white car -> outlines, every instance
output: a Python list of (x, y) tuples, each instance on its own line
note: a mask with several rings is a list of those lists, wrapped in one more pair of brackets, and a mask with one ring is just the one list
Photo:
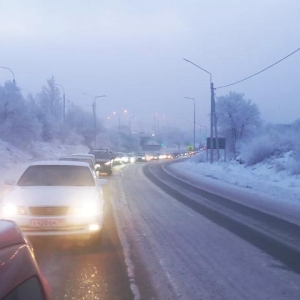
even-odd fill
[(97, 241), (100, 236), (101, 229), (103, 224), (103, 211), (104, 203), (100, 181), (96, 179), (88, 164), (83, 162), (61, 161), (46, 161), (31, 164), (22, 175), (15, 186), (4, 198), (2, 202), (1, 215), (2, 219), (7, 219), (15, 221), (26, 235), (31, 236), (84, 235), (90, 237), (92, 241)]

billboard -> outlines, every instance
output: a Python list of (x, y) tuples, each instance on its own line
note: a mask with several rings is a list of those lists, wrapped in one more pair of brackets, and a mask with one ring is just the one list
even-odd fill
[[(219, 149), (226, 149), (226, 138), (218, 138), (218, 143)], [(208, 137), (206, 142), (207, 144), (207, 149), (211, 149), (210, 141), (211, 141), (210, 137)], [(213, 138), (213, 149), (217, 149), (216, 142), (216, 138)]]

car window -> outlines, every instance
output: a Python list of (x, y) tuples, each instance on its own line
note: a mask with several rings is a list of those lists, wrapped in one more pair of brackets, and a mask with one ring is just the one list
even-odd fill
[(27, 280), (20, 285), (3, 298), (3, 300), (28, 300), (32, 299), (37, 300), (41, 300), (46, 299), (43, 292), (40, 281), (35, 277), (31, 277), (31, 278)]
[(35, 166), (30, 166), (23, 174), (19, 180), (17, 184), (20, 186), (94, 186), (95, 184), (93, 177), (88, 167), (75, 166), (57, 165), (39, 165)]

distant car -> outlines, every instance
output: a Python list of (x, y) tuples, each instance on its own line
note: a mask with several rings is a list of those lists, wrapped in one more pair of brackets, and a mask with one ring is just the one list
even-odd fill
[(100, 181), (96, 179), (88, 164), (83, 162), (61, 161), (46, 161), (31, 164), (24, 172), (12, 190), (6, 194), (2, 202), (0, 217), (15, 221), (26, 235), (31, 236), (72, 236), (77, 235), (89, 237), (93, 241), (97, 242), (99, 238), (103, 223), (103, 209), (104, 203)]
[(159, 160), (160, 154), (158, 153), (154, 154), (153, 155), (153, 160)]
[(128, 163), (135, 163), (136, 161), (136, 156), (134, 154), (130, 153), (128, 153)]
[(95, 170), (97, 174), (100, 173), (106, 173), (107, 175), (111, 175), (112, 173), (113, 161), (108, 150), (107, 151), (102, 149), (94, 149), (89, 151), (89, 153), (94, 155), (95, 157), (96, 162), (95, 165)]
[(95, 168), (95, 158), (82, 156), (76, 155), (72, 155), (68, 156), (63, 156), (58, 159), (61, 161), (79, 161), (88, 163), (90, 167), (94, 172)]
[(95, 156), (93, 154), (83, 153), (75, 153), (70, 155), (73, 157), (76, 156), (74, 157), (85, 158), (90, 158), (92, 160), (93, 166), (94, 168), (95, 164), (96, 160), (95, 161)]
[(125, 162), (125, 158), (126, 154), (122, 152), (116, 152), (114, 156), (114, 160), (113, 161), (114, 165), (118, 165), (126, 163)]
[(0, 220), (0, 299), (7, 300), (26, 300), (30, 299), (43, 300), (51, 300), (49, 286), (45, 279), (41, 273), (35, 259), (33, 250), (30, 243), (19, 228), (13, 221), (5, 220)]
[(138, 153), (136, 157), (136, 161), (139, 162), (145, 162), (146, 160), (146, 153), (140, 152), (142, 153)]

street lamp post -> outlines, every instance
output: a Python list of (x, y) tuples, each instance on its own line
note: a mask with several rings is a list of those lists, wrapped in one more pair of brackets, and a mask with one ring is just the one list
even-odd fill
[(131, 130), (132, 124), (132, 119), (137, 119), (137, 117), (136, 116), (132, 116), (131, 118), (130, 116), (129, 123), (130, 135), (132, 132), (132, 128)]
[(184, 58), (183, 58), (185, 61), (195, 66), (200, 69), (206, 73), (210, 75), (210, 83), (211, 99), (211, 103), (210, 130), (210, 163), (213, 163), (213, 133), (214, 121), (215, 123), (216, 143), (218, 155), (218, 160), (219, 158), (219, 151), (218, 142), (217, 131), (215, 113), (215, 108), (214, 89), (214, 85), (212, 81), (212, 73), (211, 73), (203, 68), (192, 62)]
[(93, 116), (94, 128), (94, 147), (96, 147), (97, 133), (97, 119), (96, 104), (96, 100), (97, 98), (106, 97), (106, 95), (92, 96), (88, 94), (84, 93), (83, 94), (83, 95), (93, 98), (92, 109)]
[(0, 66), (0, 68), (9, 70), (11, 72), (13, 79), (14, 84), (15, 82), (15, 77), (14, 73), (10, 68), (2, 66)]
[(66, 114), (65, 111), (66, 113), (66, 106), (65, 95), (65, 91), (63, 86), (59, 84), (55, 83), (54, 84), (54, 85), (59, 86), (63, 91), (63, 122), (65, 122), (65, 118)]
[(94, 121), (95, 133), (97, 130), (97, 117), (96, 104), (96, 100), (97, 98), (106, 97), (106, 95), (98, 95), (100, 96), (95, 96), (94, 98), (93, 107)]
[(196, 123), (195, 110), (196, 112), (195, 105), (195, 98), (189, 97), (185, 97), (183, 98), (193, 100), (194, 107), (193, 112), (193, 149), (195, 152), (195, 131)]
[[(121, 129), (121, 113), (117, 113), (115, 110), (113, 113), (114, 115), (118, 115), (118, 130), (120, 133)], [(128, 112), (125, 108), (122, 112), (125, 114)]]

